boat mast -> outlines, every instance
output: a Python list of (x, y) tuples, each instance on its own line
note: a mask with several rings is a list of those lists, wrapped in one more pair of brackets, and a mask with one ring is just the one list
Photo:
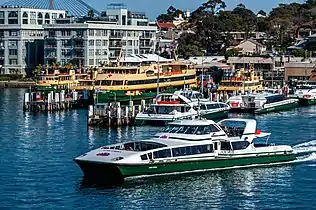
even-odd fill
[[(160, 74), (160, 65), (159, 61), (160, 55), (160, 42), (161, 36), (160, 38), (161, 34), (161, 30), (159, 26), (159, 31), (158, 36), (159, 36), (158, 39), (158, 55), (157, 53), (158, 58), (157, 59), (158, 72), (157, 76), (158, 74), (157, 79), (157, 97), (159, 94), (159, 90)], [(156, 21), (158, 26), (160, 25), (158, 25), (158, 21)]]

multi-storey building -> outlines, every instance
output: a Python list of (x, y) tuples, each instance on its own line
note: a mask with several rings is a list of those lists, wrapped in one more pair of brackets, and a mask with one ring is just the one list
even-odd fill
[(70, 62), (78, 65), (89, 66), (97, 66), (102, 63), (115, 60), (120, 56), (131, 54), (143, 54), (154, 53), (156, 41), (156, 27), (144, 26), (123, 25), (119, 25), (108, 22), (98, 21), (99, 22), (89, 21), (83, 23), (77, 22), (45, 25), (45, 63), (59, 62), (63, 65)]
[(116, 60), (118, 57), (130, 54), (147, 54), (155, 52), (157, 26), (148, 26), (148, 20), (144, 13), (140, 13), (128, 11), (124, 5), (120, 4), (110, 4), (108, 8), (102, 15), (104, 17), (90, 18), (79, 18), (67, 21), (61, 20), (54, 24), (45, 25), (45, 63), (49, 64), (54, 62), (58, 62), (62, 65), (70, 62), (80, 66), (97, 66), (103, 63)]
[(4, 74), (14, 73), (25, 74), (35, 67), (39, 63), (43, 63), (44, 59), (43, 53), (43, 31), (44, 33), (43, 24), (53, 24), (56, 18), (65, 17), (65, 11), (59, 10), (49, 10), (29, 8), (22, 8), (15, 6), (2, 6), (0, 9), (0, 59), (1, 73)]

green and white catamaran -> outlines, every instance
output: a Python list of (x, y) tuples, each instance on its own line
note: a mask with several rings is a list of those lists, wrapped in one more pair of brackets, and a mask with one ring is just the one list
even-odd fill
[(124, 180), (124, 178), (129, 177), (148, 175), (157, 175), (161, 174), (194, 172), (215, 169), (223, 169), (238, 166), (248, 167), (254, 165), (285, 162), (295, 160), (296, 157), (291, 146), (282, 145), (278, 146), (268, 143), (268, 139), (262, 143), (257, 143), (258, 139), (269, 138), (270, 133), (263, 133), (256, 129), (256, 121), (251, 119), (227, 119), (216, 123), (211, 120), (189, 120), (177, 121), (170, 124), (152, 138), (148, 140), (139, 140), (111, 145), (105, 146), (89, 152), (74, 159), (83, 171), (85, 177), (94, 181), (99, 180)]

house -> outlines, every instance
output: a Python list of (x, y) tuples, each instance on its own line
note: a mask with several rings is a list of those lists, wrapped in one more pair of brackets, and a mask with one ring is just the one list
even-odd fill
[(250, 55), (254, 54), (261, 55), (265, 53), (266, 51), (266, 47), (262, 44), (254, 40), (250, 39), (243, 41), (238, 44), (238, 45), (231, 48), (232, 49), (238, 49), (239, 52), (243, 54), (250, 54)]

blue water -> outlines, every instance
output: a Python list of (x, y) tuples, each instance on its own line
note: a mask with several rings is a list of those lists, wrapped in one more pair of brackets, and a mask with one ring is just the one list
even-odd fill
[[(86, 128), (86, 112), (82, 110), (75, 110), (56, 113), (40, 114), (23, 113), (22, 104), (24, 89), (7, 89), (0, 92), (0, 209), (176, 209), (315, 209), (316, 203), (316, 155), (312, 153), (300, 162), (288, 165), (243, 169), (237, 169), (194, 174), (187, 174), (130, 180), (121, 186), (113, 187), (90, 186), (82, 183), (82, 173), (72, 159), (81, 154), (97, 147), (111, 143), (145, 138), (156, 132), (160, 128), (150, 127), (133, 127), (111, 130), (92, 128)], [(305, 142), (309, 142), (305, 149), (312, 149), (316, 147), (316, 142), (310, 141), (316, 138), (315, 126), (316, 122), (316, 106), (312, 107), (300, 108), (289, 112), (264, 115), (257, 118), (259, 129), (272, 133), (271, 142), (294, 145)]]

